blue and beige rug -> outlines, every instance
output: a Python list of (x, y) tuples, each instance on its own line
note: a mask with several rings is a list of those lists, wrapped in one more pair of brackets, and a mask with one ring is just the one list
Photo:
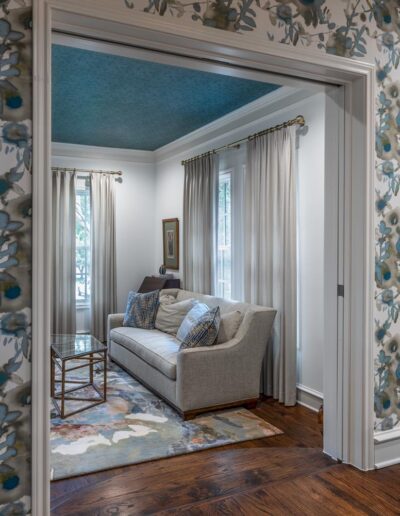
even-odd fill
[(51, 461), (52, 479), (61, 479), (126, 465), (179, 455), (239, 442), (273, 436), (282, 433), (280, 430), (243, 408), (229, 410), (206, 414), (190, 421), (184, 422), (174, 410), (120, 368), (112, 364), (108, 372), (107, 402), (82, 412), (63, 420), (52, 414), (51, 425)]

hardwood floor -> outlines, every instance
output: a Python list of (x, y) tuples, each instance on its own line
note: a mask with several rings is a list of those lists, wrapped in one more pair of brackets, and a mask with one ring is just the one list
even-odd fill
[(261, 403), (253, 412), (283, 430), (283, 435), (208, 450), (178, 457), (125, 467), (52, 483), (51, 490), (52, 515), (125, 516), (140, 514), (229, 515), (244, 515), (255, 516), (261, 514), (284, 515), (345, 515), (374, 514), (385, 515), (400, 514), (400, 465), (381, 470), (364, 473), (344, 464), (338, 464), (321, 453), (322, 440), (316, 414), (302, 407), (286, 408), (275, 402), (268, 400)]

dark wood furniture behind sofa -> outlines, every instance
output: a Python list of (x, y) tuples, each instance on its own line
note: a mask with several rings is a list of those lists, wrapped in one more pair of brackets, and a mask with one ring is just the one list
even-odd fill
[(148, 276), (144, 278), (144, 279), (138, 291), (139, 293), (143, 293), (150, 292), (156, 290), (166, 289), (171, 288), (180, 288), (180, 279), (172, 278), (166, 278), (154, 276)]

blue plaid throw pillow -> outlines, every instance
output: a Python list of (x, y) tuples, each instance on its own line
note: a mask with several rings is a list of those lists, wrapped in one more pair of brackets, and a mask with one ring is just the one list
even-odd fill
[(219, 307), (210, 310), (206, 305), (200, 303), (194, 306), (189, 312), (182, 323), (177, 334), (177, 338), (181, 341), (180, 350), (188, 348), (208, 346), (213, 345), (216, 341), (218, 334), (220, 322), (220, 311)]
[(131, 290), (128, 295), (126, 310), (123, 322), (123, 326), (135, 327), (145, 329), (154, 329), (156, 316), (159, 304), (159, 290), (147, 293), (137, 293)]

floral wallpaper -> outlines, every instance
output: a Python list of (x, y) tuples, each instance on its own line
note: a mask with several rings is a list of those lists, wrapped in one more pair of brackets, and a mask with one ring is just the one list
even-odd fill
[(30, 510), (30, 376), (31, 335), (30, 316), (31, 294), (31, 78), (31, 8), (26, 0), (1, 0), (0, 5), (0, 199), (0, 512), (1, 516), (29, 514)]
[[(198, 1), (162, 0), (112, 0), (116, 9), (121, 9), (133, 16), (139, 11), (166, 18), (177, 24), (200, 24), (209, 27), (238, 33), (238, 37), (264, 37), (266, 42), (273, 41), (308, 49), (314, 49), (346, 58), (375, 60), (377, 66), (376, 133), (376, 235), (375, 386), (376, 430), (386, 430), (400, 425), (400, 134), (400, 0), (202, 0)], [(30, 455), (30, 376), (31, 336), (30, 316), (31, 260), (31, 75), (31, 17), (30, 0), (0, 0), (0, 325), (0, 515), (28, 514), (30, 510)], [(89, 0), (82, 0), (89, 5), (96, 6)]]
[(400, 425), (400, 187), (400, 0), (212, 0), (188, 2), (177, 0), (119, 0), (129, 11), (141, 10), (157, 16), (163, 16), (180, 24), (197, 23), (209, 27), (238, 33), (238, 37), (251, 37), (252, 33), (265, 38), (266, 45), (271, 41), (319, 51), (347, 58), (375, 60), (377, 69), (376, 130), (376, 255), (375, 366), (375, 430), (386, 430)]

